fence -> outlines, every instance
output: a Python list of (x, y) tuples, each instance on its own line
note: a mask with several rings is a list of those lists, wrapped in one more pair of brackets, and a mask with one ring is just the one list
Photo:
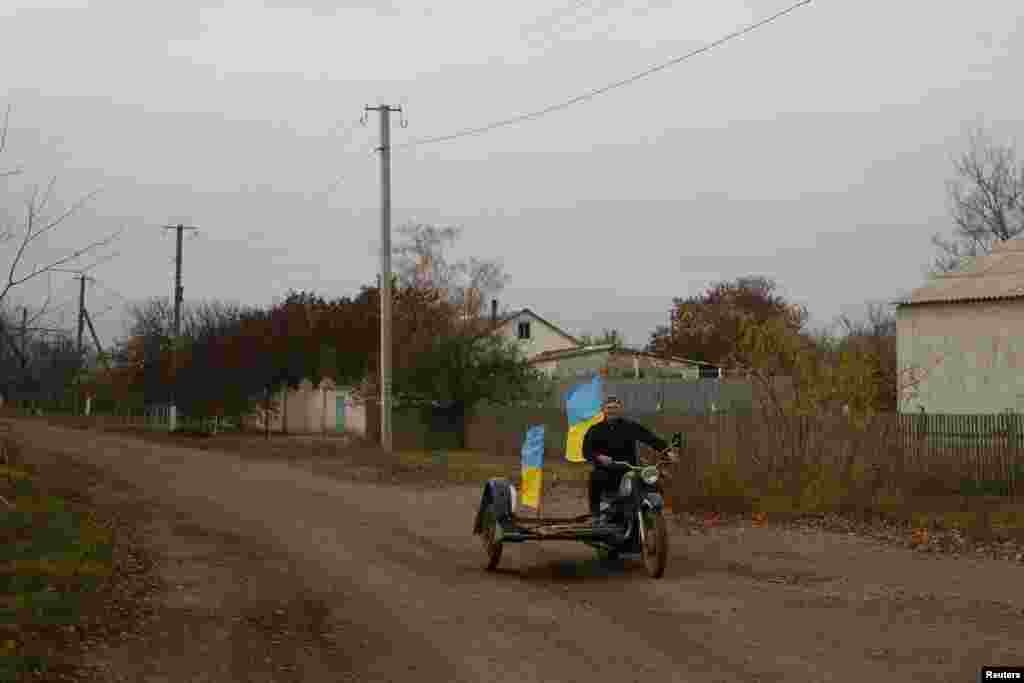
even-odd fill
[[(653, 413), (662, 411), (672, 413), (703, 414), (714, 412), (744, 412), (751, 409), (755, 400), (754, 388), (748, 379), (737, 379), (700, 378), (691, 380), (606, 378), (603, 383), (605, 394), (613, 394), (623, 399), (628, 409), (636, 413)], [(570, 378), (553, 382), (541, 404), (545, 408), (560, 408), (563, 404), (565, 392), (580, 382), (581, 378)]]
[[(41, 418), (70, 426), (95, 427), (101, 429), (146, 429), (167, 430), (169, 426), (169, 408), (165, 406), (158, 406), (139, 411), (120, 411), (116, 412), (94, 411), (89, 416), (67, 410), (48, 410), (7, 405), (0, 409), (0, 415), (8, 417), (28, 417)], [(214, 418), (193, 418), (180, 415), (176, 418), (177, 429), (186, 431), (195, 430), (209, 431), (230, 429), (237, 425), (232, 421)]]
[[(633, 416), (662, 436), (681, 431), (686, 437), (686, 477), (699, 482), (706, 474), (727, 467), (739, 478), (770, 488), (786, 477), (814, 468), (829, 468), (834, 472), (858, 472), (876, 487), (895, 482), (917, 495), (984, 495), (1024, 497), (1024, 415), (929, 415), (877, 414), (859, 426), (841, 415), (775, 419), (752, 413), (717, 414), (675, 414), (660, 412)], [(563, 454), (567, 427), (561, 410), (520, 408), (475, 414), (467, 424), (467, 447), (506, 457), (517, 457), (525, 431), (531, 425), (545, 424), (547, 453)]]

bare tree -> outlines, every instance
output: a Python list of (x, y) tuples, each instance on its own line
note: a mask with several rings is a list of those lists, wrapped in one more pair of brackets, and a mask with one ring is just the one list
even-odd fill
[[(0, 249), (5, 249), (10, 255), (5, 279), (0, 281), (0, 311), (4, 308), (8, 296), (13, 289), (39, 277), (61, 271), (63, 267), (76, 266), (87, 256), (110, 244), (119, 236), (121, 231), (116, 232), (104, 238), (74, 249), (62, 256), (45, 259), (40, 263), (31, 261), (32, 247), (70, 219), (97, 195), (98, 191), (90, 192), (64, 210), (54, 209), (54, 191), (57, 178), (51, 178), (43, 191), (38, 185), (30, 189), (21, 212), (12, 212), (17, 217), (0, 224)], [(0, 155), (5, 151), (9, 129), (10, 107), (7, 107), (0, 133)], [(0, 172), (0, 177), (10, 177), (21, 173), (21, 168)], [(49, 302), (48, 296), (46, 303), (37, 314), (37, 319), (44, 311)], [(79, 269), (84, 271), (98, 264), (93, 264)]]
[(453, 226), (441, 227), (429, 224), (409, 223), (397, 228), (405, 240), (393, 248), (395, 259), (394, 267), (400, 282), (406, 286), (435, 288), (444, 292), (446, 299), (467, 317), (476, 317), (483, 311), (487, 299), (500, 293), (509, 279), (500, 260), (474, 258), (453, 262), (446, 257), (445, 249), (461, 236), (463, 229)]
[(970, 133), (969, 148), (954, 161), (955, 178), (949, 182), (947, 188), (951, 206), (950, 210), (955, 226), (953, 240), (946, 240), (936, 234), (932, 240), (938, 251), (931, 273), (940, 274), (956, 271), (968, 258), (990, 253), (995, 243), (1011, 239), (1024, 232), (1024, 164), (1018, 164), (1014, 145), (995, 143), (981, 128)]

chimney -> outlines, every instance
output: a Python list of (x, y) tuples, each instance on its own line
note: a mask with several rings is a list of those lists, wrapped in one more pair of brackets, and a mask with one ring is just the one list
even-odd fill
[(497, 299), (492, 299), (491, 304), (491, 317), (492, 323), (497, 323), (497, 315), (498, 303)]

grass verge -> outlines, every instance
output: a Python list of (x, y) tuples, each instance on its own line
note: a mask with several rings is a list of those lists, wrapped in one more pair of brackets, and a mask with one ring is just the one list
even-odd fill
[(129, 543), (130, 528), (120, 514), (92, 502), (85, 494), (93, 475), (70, 462), (32, 451), (30, 445), (6, 436), (0, 440), (0, 662), (0, 682), (19, 681), (93, 680), (89, 669), (83, 665), (83, 652), (134, 628), (144, 604), (149, 567), (136, 543)]

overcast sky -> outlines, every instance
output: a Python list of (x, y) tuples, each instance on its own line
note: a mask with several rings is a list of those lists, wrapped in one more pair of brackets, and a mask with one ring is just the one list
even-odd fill
[[(365, 104), (403, 105), (409, 127), (394, 126), (393, 143), (452, 132), (533, 111), (672, 59), (791, 4), (775, 0), (434, 2), (290, 3), (282, 2), (0, 2), (0, 100), (12, 106), (10, 140), (0, 167), (22, 166), (27, 173), (9, 185), (2, 210), (12, 212), (26, 184), (58, 176), (57, 197), (65, 204), (98, 187), (103, 192), (45, 247), (58, 252), (123, 226), (116, 257), (98, 267), (89, 302), (105, 345), (120, 332), (120, 297), (171, 296), (174, 242), (159, 225), (180, 219), (202, 228), (184, 246), (184, 297), (226, 299), (264, 306), (293, 287), (342, 296), (373, 280), (379, 267), (379, 166), (373, 154), (379, 123), (357, 124)], [(679, 65), (565, 110), (486, 134), (393, 152), (394, 225), (412, 219), (464, 226), (454, 256), (500, 257), (511, 277), (502, 305), (530, 308), (575, 333), (617, 326), (637, 345), (667, 319), (672, 297), (694, 295), (716, 280), (757, 273), (775, 277), (785, 295), (808, 306), (817, 324), (918, 287), (932, 257), (931, 234), (950, 231), (944, 186), (969, 127), (983, 123), (1004, 140), (1024, 139), (1024, 24), (1020, 0), (961, 2), (816, 0), (779, 21)], [(58, 304), (75, 300), (77, 285), (66, 275), (53, 279)], [(73, 302), (63, 322), (74, 325)]]

